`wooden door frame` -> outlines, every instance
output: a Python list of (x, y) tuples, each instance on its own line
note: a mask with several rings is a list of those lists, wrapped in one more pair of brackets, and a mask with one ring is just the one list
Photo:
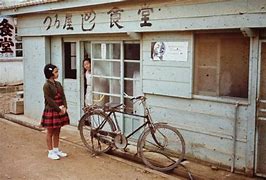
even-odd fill
[[(262, 64), (261, 57), (262, 59), (261, 55), (262, 45), (264, 43), (266, 43), (266, 40), (260, 40), (259, 43), (259, 50), (258, 54), (259, 52), (258, 67), (258, 73), (257, 90), (257, 103), (259, 103), (258, 100), (259, 102), (261, 83), (261, 62)], [(258, 176), (262, 177), (266, 177), (266, 172), (265, 174), (259, 173), (257, 172), (258, 152), (258, 141), (259, 136), (258, 127), (257, 128), (258, 124), (258, 117), (256, 114), (256, 127), (255, 132), (256, 130), (255, 135), (255, 160), (254, 165), (255, 175)], [(256, 105), (256, 113), (258, 107)]]

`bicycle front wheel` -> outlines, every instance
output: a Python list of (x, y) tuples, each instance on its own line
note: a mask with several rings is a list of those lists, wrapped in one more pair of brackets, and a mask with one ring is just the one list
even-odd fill
[(175, 128), (166, 124), (155, 124), (154, 133), (152, 129), (147, 129), (140, 138), (141, 138), (138, 144), (138, 151), (139, 155), (145, 164), (149, 167), (156, 170), (161, 171), (169, 171), (173, 169), (178, 166), (184, 158), (185, 152), (185, 143), (183, 138), (179, 131)]
[(80, 136), (85, 146), (90, 150), (97, 154), (104, 153), (110, 150), (111, 148), (111, 142), (110, 137), (102, 135), (96, 135), (98, 134), (96, 129), (102, 124), (102, 122), (106, 121), (103, 127), (99, 129), (105, 132), (111, 132), (115, 131), (115, 126), (112, 120), (108, 117), (101, 111), (95, 111), (90, 114), (86, 114), (81, 118), (79, 126)]

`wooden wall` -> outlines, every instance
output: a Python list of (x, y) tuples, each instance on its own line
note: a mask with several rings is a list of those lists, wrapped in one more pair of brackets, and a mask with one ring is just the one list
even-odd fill
[[(248, 115), (252, 110), (247, 98), (242, 100), (239, 107), (235, 105), (240, 102), (236, 100), (227, 101), (220, 98), (207, 98), (203, 99), (199, 97), (194, 97), (192, 94), (193, 57), (194, 52), (193, 43), (194, 42), (193, 33), (189, 32), (184, 33), (178, 32), (162, 33), (147, 33), (143, 34), (143, 91), (148, 98), (148, 103), (150, 106), (152, 114), (156, 121), (161, 121), (166, 122), (178, 128), (184, 136), (186, 143), (187, 156), (190, 157), (214, 163), (218, 165), (224, 165), (230, 167), (232, 163), (232, 158), (234, 150), (233, 146), (234, 128), (235, 120), (236, 122), (236, 150), (235, 167), (239, 169), (245, 168), (246, 164), (246, 158), (248, 139), (248, 130), (247, 123), (252, 120), (255, 125), (255, 119), (249, 119)], [(153, 61), (151, 58), (151, 41), (162, 41), (166, 42), (177, 41), (189, 41), (188, 58), (186, 62), (172, 61)]]
[[(266, 27), (266, 15), (265, 0), (233, 0), (231, 1), (196, 1), (195, 3), (182, 1), (157, 1), (152, 3), (136, 2), (128, 2), (115, 4), (108, 6), (95, 6), (64, 10), (49, 12), (46, 11), (37, 15), (32, 15), (32, 14), (20, 16), (18, 19), (18, 34), (22, 36), (37, 35), (35, 36), (57, 34), (92, 34), (96, 33), (139, 32), (166, 31), (173, 31), (178, 30), (180, 31), (204, 29), (218, 29), (248, 27)], [(118, 23), (124, 27), (118, 28), (115, 24), (111, 29), (110, 24), (110, 15), (107, 13), (115, 6), (124, 12), (120, 12), (121, 17)], [(141, 27), (140, 25), (143, 21), (141, 20), (142, 16), (137, 12), (144, 7), (152, 8), (148, 21), (153, 25)], [(84, 28), (91, 28), (94, 23), (95, 27), (89, 31), (82, 31), (82, 19), (81, 15), (93, 11), (96, 13), (91, 15), (91, 23), (85, 23)], [(73, 30), (67, 30), (64, 25), (66, 15), (71, 15)], [(49, 15), (51, 19), (46, 19)], [(50, 23), (51, 27), (47, 29)]]

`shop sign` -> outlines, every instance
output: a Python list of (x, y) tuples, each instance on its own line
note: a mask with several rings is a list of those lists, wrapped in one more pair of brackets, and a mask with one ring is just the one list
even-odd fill
[[(116, 7), (114, 7), (109, 10), (103, 14), (99, 13), (101, 17), (97, 19), (98, 15), (94, 10), (89, 10), (85, 12), (80, 13), (79, 15), (70, 13), (62, 14), (57, 14), (57, 13), (46, 16), (43, 20), (43, 27), (44, 25), (46, 31), (55, 30), (59, 30), (59, 29), (67, 31), (93, 31), (94, 29), (97, 25), (97, 20), (104, 18), (108, 21), (106, 28), (110, 28), (111, 29), (115, 28), (118, 29), (122, 29), (125, 27), (122, 22), (123, 13), (125, 13), (124, 9)], [(152, 23), (150, 21), (150, 16), (151, 16), (153, 12), (153, 8), (152, 8), (145, 6), (135, 11), (135, 15), (139, 17), (139, 27), (143, 28), (144, 27), (151, 27)], [(78, 24), (80, 24), (80, 26), (74, 26)], [(74, 28), (79, 28), (77, 29)]]
[(0, 18), (0, 58), (7, 57), (15, 57), (15, 29), (14, 22), (13, 18), (1, 17)]

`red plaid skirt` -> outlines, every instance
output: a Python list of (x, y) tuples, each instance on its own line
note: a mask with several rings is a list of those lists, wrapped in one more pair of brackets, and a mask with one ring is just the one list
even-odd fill
[[(70, 121), (69, 118), (68, 114), (66, 112), (64, 115), (60, 115), (55, 109), (44, 109), (42, 116), (41, 125), (46, 128), (59, 128), (65, 125), (68, 125)], [(57, 94), (54, 99), (57, 105), (59, 106), (63, 105), (63, 103), (61, 95), (58, 91)]]

